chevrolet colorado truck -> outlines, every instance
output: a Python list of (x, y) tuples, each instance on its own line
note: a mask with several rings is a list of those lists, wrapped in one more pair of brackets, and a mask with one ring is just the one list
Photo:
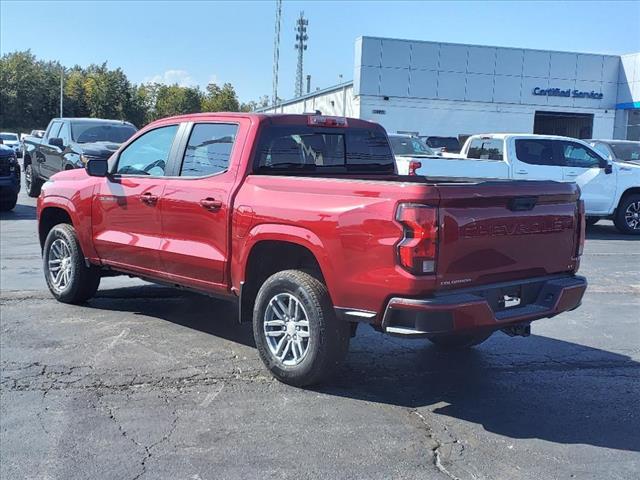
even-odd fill
[(42, 138), (34, 136), (28, 136), (23, 139), (25, 182), (25, 186), (29, 196), (38, 197), (42, 183), (56, 173), (62, 171), (82, 167), (91, 158), (108, 158), (120, 145), (134, 134), (137, 130), (131, 123), (114, 120), (110, 120), (91, 118), (53, 118), (49, 124)]
[(421, 164), (413, 169), (416, 175), (427, 175), (431, 177), (467, 177), (491, 179), (546, 180), (565, 182), (574, 182), (580, 187), (581, 197), (584, 201), (588, 224), (593, 224), (602, 219), (611, 219), (621, 233), (640, 236), (640, 165), (624, 162), (613, 162), (606, 159), (591, 146), (584, 141), (568, 137), (526, 134), (485, 134), (469, 136), (458, 157), (444, 158), (415, 159)]
[(310, 385), (326, 378), (344, 358), (357, 325), (364, 322), (389, 335), (426, 338), (443, 347), (467, 347), (481, 342), (500, 329), (511, 335), (528, 335), (530, 322), (579, 307), (587, 282), (577, 274), (584, 240), (584, 212), (576, 184), (555, 182), (431, 180), (420, 176), (398, 176), (386, 132), (377, 124), (350, 118), (315, 115), (283, 115), (206, 113), (180, 116), (158, 120), (137, 133), (109, 159), (90, 159), (85, 168), (61, 172), (44, 184), (36, 206), (45, 278), (51, 292), (60, 302), (80, 303), (95, 295), (102, 275), (125, 274), (236, 301), (241, 321), (251, 321), (260, 358), (277, 379), (296, 386)]

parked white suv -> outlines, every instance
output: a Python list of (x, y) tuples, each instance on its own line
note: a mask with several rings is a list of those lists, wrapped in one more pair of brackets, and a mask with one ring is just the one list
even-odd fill
[(575, 182), (580, 186), (588, 220), (592, 224), (603, 218), (611, 218), (620, 232), (640, 235), (640, 165), (608, 161), (583, 141), (566, 137), (523, 134), (488, 134), (471, 136), (465, 143), (458, 158), (437, 158), (421, 159), (421, 167), (416, 170), (415, 174), (431, 177), (450, 177), (511, 179), (528, 180), (553, 180), (565, 182)]

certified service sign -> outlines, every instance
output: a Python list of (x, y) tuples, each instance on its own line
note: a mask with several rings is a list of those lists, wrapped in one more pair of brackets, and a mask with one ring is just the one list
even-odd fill
[(566, 89), (554, 88), (542, 89), (539, 87), (535, 87), (533, 90), (533, 95), (540, 96), (570, 97), (578, 98), (601, 99), (603, 98), (603, 94), (601, 92), (589, 91), (582, 91), (575, 89)]

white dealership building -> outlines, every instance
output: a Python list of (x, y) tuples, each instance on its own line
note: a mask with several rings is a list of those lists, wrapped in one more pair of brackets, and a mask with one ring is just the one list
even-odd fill
[(355, 51), (354, 80), (311, 93), (261, 110), (268, 112), (298, 113), (320, 111), (324, 114), (353, 116), (381, 123), (389, 132), (424, 135), (461, 137), (475, 133), (506, 132), (559, 134), (581, 138), (611, 138), (640, 140), (640, 53), (619, 56), (597, 54), (523, 49), (369, 37), (356, 39)]

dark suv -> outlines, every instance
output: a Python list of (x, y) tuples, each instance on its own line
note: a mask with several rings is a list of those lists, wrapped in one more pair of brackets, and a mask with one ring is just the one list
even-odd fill
[(12, 148), (0, 144), (0, 211), (6, 211), (11, 210), (15, 207), (20, 187), (20, 167), (17, 161), (16, 154)]

